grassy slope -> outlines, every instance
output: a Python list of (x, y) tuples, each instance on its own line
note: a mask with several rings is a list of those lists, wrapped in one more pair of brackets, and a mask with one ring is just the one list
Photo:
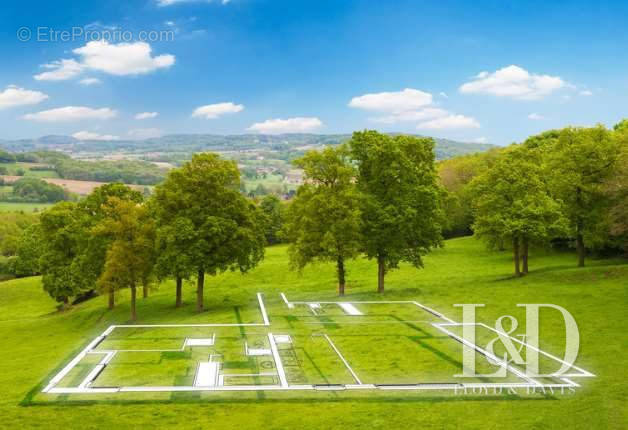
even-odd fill
[[(240, 428), (388, 428), (411, 427), (530, 428), (621, 428), (626, 419), (626, 322), (628, 266), (619, 261), (590, 261), (588, 268), (574, 268), (575, 258), (572, 254), (534, 255), (531, 264), (532, 273), (525, 279), (511, 279), (509, 254), (488, 252), (476, 240), (465, 238), (448, 241), (445, 248), (437, 251), (425, 259), (426, 269), (419, 271), (406, 266), (389, 274), (386, 299), (416, 299), (456, 319), (461, 318), (453, 303), (486, 303), (477, 318), (490, 324), (498, 316), (505, 314), (521, 316), (516, 303), (554, 303), (566, 307), (575, 317), (580, 327), (581, 355), (578, 364), (597, 374), (597, 378), (584, 381), (585, 387), (574, 395), (550, 397), (450, 397), (438, 394), (376, 393), (371, 395), (343, 393), (324, 393), (233, 397), (200, 402), (184, 397), (163, 403), (141, 402), (37, 403), (24, 406), (39, 384), (83, 345), (111, 323), (122, 323), (127, 320), (128, 304), (125, 295), (114, 312), (106, 312), (104, 299), (98, 298), (61, 314), (55, 312), (55, 303), (44, 294), (37, 278), (9, 281), (0, 285), (0, 427), (109, 427), (125, 428), (134, 426)], [(256, 291), (264, 291), (271, 301), (282, 290), (293, 299), (334, 298), (334, 267), (324, 265), (306, 270), (301, 277), (287, 270), (285, 247), (268, 248), (265, 263), (248, 275), (228, 274), (209, 280), (206, 289), (207, 312), (200, 317), (194, 314), (193, 287), (185, 286), (186, 308), (173, 310), (174, 293), (172, 284), (166, 284), (138, 306), (140, 322), (170, 322), (213, 321), (233, 315), (233, 305), (248, 304)], [(372, 262), (358, 261), (349, 266), (349, 296), (358, 299), (375, 298), (375, 267)], [(560, 339), (561, 326), (542, 326), (541, 339)]]

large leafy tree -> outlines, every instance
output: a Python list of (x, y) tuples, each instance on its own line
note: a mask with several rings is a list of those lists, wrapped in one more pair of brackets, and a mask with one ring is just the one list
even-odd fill
[(268, 244), (272, 245), (280, 242), (279, 234), (282, 227), (282, 206), (281, 201), (275, 194), (270, 194), (261, 199), (260, 208), (266, 217), (266, 222), (265, 235)]
[[(491, 245), (495, 245), (505, 240), (512, 239), (513, 249), (514, 271), (517, 276), (528, 273), (528, 251), (530, 242), (542, 243), (566, 231), (566, 221), (562, 214), (560, 202), (552, 198), (545, 182), (541, 165), (541, 153), (539, 149), (514, 146), (503, 153), (498, 161), (488, 170), (472, 181), (471, 188), (474, 198), (475, 220), (472, 228), (477, 236), (488, 240)], [(519, 265), (522, 259), (524, 268)]]
[(311, 151), (293, 163), (304, 170), (305, 184), (299, 187), (296, 196), (289, 207), (284, 233), (290, 242), (289, 254), (292, 267), (300, 269), (315, 261), (331, 261), (336, 263), (337, 269), (339, 295), (344, 295), (345, 287), (346, 260), (353, 258), (358, 254), (360, 248), (361, 222), (359, 203), (359, 197), (354, 180), (356, 172), (349, 159), (347, 148), (327, 148), (321, 151)]
[(75, 203), (61, 202), (41, 214), (40, 230), (42, 243), (40, 266), (42, 277), (43, 288), (51, 297), (67, 306), (70, 298), (86, 291), (91, 285), (85, 283), (85, 278), (82, 274), (77, 263), (77, 257), (81, 252), (81, 239), (88, 233), (82, 227), (81, 214)]
[[(112, 239), (110, 235), (102, 234), (90, 234), (95, 229), (106, 219), (110, 204), (110, 199), (115, 198), (121, 200), (125, 200), (136, 203), (142, 202), (143, 197), (140, 192), (132, 189), (126, 185), (118, 183), (110, 183), (96, 188), (84, 199), (77, 204), (80, 215), (81, 231), (91, 232), (81, 237), (80, 244), (80, 251), (75, 259), (78, 270), (86, 285), (96, 285), (103, 271), (106, 253)], [(110, 310), (115, 306), (115, 284), (107, 284), (108, 306)]]
[[(203, 311), (204, 280), (206, 274), (214, 275), (227, 270), (238, 270), (245, 272), (254, 267), (263, 258), (265, 242), (264, 231), (264, 217), (256, 206), (239, 193), (240, 181), (239, 172), (235, 162), (221, 159), (217, 154), (206, 153), (194, 155), (191, 161), (170, 172), (165, 182), (156, 188), (152, 206), (155, 212), (160, 236), (167, 236), (171, 239), (159, 241), (171, 257), (177, 252), (182, 251), (187, 257), (183, 260), (172, 258), (159, 260), (161, 266), (160, 273), (176, 277), (186, 277), (190, 275), (189, 271), (193, 268), (197, 277), (197, 310)], [(172, 233), (177, 225), (187, 227), (184, 236)]]
[(12, 271), (16, 277), (31, 276), (40, 274), (40, 261), (43, 243), (41, 233), (41, 228), (39, 224), (33, 224), (25, 229), (22, 234), (17, 248), (16, 257), (13, 264)]
[(109, 197), (104, 209), (105, 217), (101, 223), (95, 228), (95, 233), (107, 236), (111, 239), (107, 250), (103, 271), (98, 280), (99, 284), (103, 290), (112, 290), (116, 288), (129, 288), (131, 292), (131, 321), (137, 320), (136, 306), (136, 287), (141, 284), (145, 285), (152, 272), (154, 257), (154, 239), (155, 233), (154, 222), (146, 206), (142, 205), (130, 200), (126, 200), (115, 197)]
[(351, 152), (358, 169), (357, 182), (358, 188), (362, 195), (361, 208), (363, 231), (363, 248), (368, 258), (375, 258), (378, 263), (378, 292), (384, 292), (384, 279), (386, 272), (398, 266), (399, 262), (406, 261), (417, 267), (423, 267), (422, 256), (434, 247), (442, 244), (441, 227), (442, 222), (441, 199), (443, 193), (438, 183), (434, 160), (434, 144), (432, 139), (409, 136), (392, 136), (381, 134), (375, 131), (354, 132), (350, 144)]
[(546, 167), (553, 194), (563, 202), (565, 214), (569, 221), (572, 235), (575, 239), (578, 256), (578, 266), (585, 266), (585, 243), (597, 241), (601, 234), (602, 221), (607, 218), (610, 201), (604, 187), (607, 180), (614, 174), (618, 157), (617, 139), (603, 126), (588, 128), (564, 128), (552, 144), (547, 146)]
[(616, 173), (607, 179), (606, 190), (611, 200), (610, 217), (610, 234), (613, 239), (614, 243), (623, 248), (626, 253), (628, 253), (628, 120), (625, 119), (614, 126), (614, 137), (619, 147), (619, 152), (618, 161), (615, 169)]

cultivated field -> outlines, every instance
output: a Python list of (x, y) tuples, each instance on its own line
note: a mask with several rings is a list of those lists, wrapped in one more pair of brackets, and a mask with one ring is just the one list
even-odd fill
[[(102, 387), (171, 385), (194, 386), (198, 362), (207, 362), (213, 353), (220, 365), (223, 386), (282, 384), (273, 352), (268, 332), (291, 335), (291, 340), (274, 338), (288, 384), (356, 384), (356, 375), (362, 384), (384, 384), (418, 382), (457, 382), (451, 376), (461, 369), (461, 346), (430, 324), (440, 318), (415, 306), (358, 302), (415, 301), (456, 321), (462, 317), (453, 303), (484, 303), (476, 318), (492, 327), (497, 316), (509, 314), (519, 318), (518, 334), (525, 330), (524, 312), (518, 303), (555, 303), (572, 312), (580, 328), (580, 355), (576, 364), (594, 373), (597, 377), (577, 380), (583, 388), (563, 394), (455, 394), (450, 391), (334, 390), (203, 392), (122, 392), (103, 394), (64, 394), (42, 393), (53, 377), (111, 325), (126, 325), (129, 311), (126, 293), (120, 293), (115, 311), (106, 311), (105, 298), (96, 298), (61, 314), (55, 311), (55, 303), (44, 294), (37, 277), (0, 283), (0, 399), (0, 427), (13, 428), (24, 418), (34, 427), (72, 427), (265, 428), (396, 428), (413, 423), (422, 428), (454, 428), (465, 424), (470, 428), (623, 428), (626, 418), (625, 391), (627, 387), (625, 347), (627, 325), (624, 316), (628, 295), (628, 267), (623, 260), (590, 260), (587, 268), (577, 270), (573, 254), (532, 253), (530, 276), (520, 279), (510, 278), (511, 262), (508, 253), (489, 252), (473, 237), (446, 241), (446, 247), (425, 258), (426, 270), (417, 270), (406, 266), (389, 274), (386, 294), (375, 295), (375, 264), (362, 260), (349, 264), (348, 296), (343, 299), (364, 315), (350, 315), (351, 309), (323, 302), (336, 301), (333, 266), (324, 265), (306, 269), (302, 276), (287, 271), (286, 247), (268, 247), (265, 261), (248, 275), (230, 273), (206, 280), (206, 313), (195, 314), (193, 285), (184, 286), (185, 307), (174, 309), (174, 286), (167, 282), (138, 305), (138, 324), (239, 324), (234, 326), (185, 328), (149, 327), (115, 327), (90, 355), (60, 386), (77, 387), (108, 351), (118, 350), (109, 367), (97, 376), (94, 386)], [(562, 322), (550, 311), (541, 315), (541, 348), (557, 354), (562, 350), (564, 339)], [(186, 339), (214, 339), (214, 345), (196, 345), (179, 351)], [(256, 293), (262, 292), (270, 326), (265, 326)], [(263, 350), (261, 355), (246, 355), (247, 349)], [(329, 339), (347, 362), (340, 360)], [(322, 303), (319, 308), (301, 302)], [(293, 309), (279, 294), (284, 292)]]
[[(105, 182), (87, 181), (64, 179), (59, 178), (41, 177), (41, 179), (48, 183), (60, 186), (73, 193), (81, 195), (86, 195), (92, 192), (96, 188), (105, 184)], [(6, 184), (10, 184), (20, 179), (20, 176), (0, 176)], [(140, 191), (144, 190), (147, 186), (133, 185), (129, 185), (130, 187)]]

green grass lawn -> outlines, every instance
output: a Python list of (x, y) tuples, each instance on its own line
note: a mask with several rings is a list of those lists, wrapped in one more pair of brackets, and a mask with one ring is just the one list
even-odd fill
[(20, 169), (24, 172), (24, 176), (42, 178), (58, 178), (59, 176), (56, 171), (52, 170), (31, 170), (32, 167), (37, 165), (36, 163), (18, 162), (16, 163), (4, 163), (0, 165), (3, 166), (7, 169), (7, 174), (10, 176), (17, 175), (17, 173)]
[[(390, 428), (624, 428), (626, 420), (626, 374), (628, 265), (622, 260), (589, 260), (586, 269), (576, 269), (574, 254), (532, 252), (530, 275), (522, 279), (512, 279), (510, 254), (488, 251), (472, 237), (446, 241), (446, 246), (426, 257), (423, 271), (406, 266), (387, 275), (387, 290), (383, 297), (376, 293), (376, 265), (363, 259), (349, 264), (347, 300), (416, 300), (456, 320), (462, 319), (456, 303), (486, 303), (478, 312), (478, 319), (492, 326), (496, 317), (507, 314), (521, 318), (519, 331), (523, 329), (523, 309), (515, 306), (520, 303), (552, 303), (563, 306), (573, 314), (580, 329), (580, 354), (577, 364), (598, 376), (579, 380), (584, 386), (572, 395), (527, 395), (457, 396), (445, 393), (373, 392), (322, 392), (178, 393), (143, 396), (126, 395), (103, 400), (98, 397), (54, 396), (39, 394), (43, 385), (92, 339), (110, 325), (127, 323), (129, 311), (128, 294), (120, 293), (116, 310), (107, 311), (105, 298), (96, 298), (59, 314), (55, 303), (42, 290), (39, 278), (19, 279), (0, 284), (0, 428), (148, 428)], [(195, 323), (245, 321), (260, 317), (255, 313), (255, 292), (265, 293), (270, 319), (288, 325), (291, 321), (278, 295), (282, 291), (292, 300), (336, 300), (334, 267), (326, 264), (306, 269), (301, 276), (288, 270), (285, 246), (268, 248), (264, 263), (247, 275), (229, 273), (206, 280), (206, 313), (195, 314), (193, 285), (184, 286), (185, 307), (174, 309), (174, 284), (165, 283), (138, 304), (139, 323)], [(423, 339), (421, 335), (413, 335), (411, 326), (398, 333), (375, 332), (362, 327), (329, 329), (346, 333), (335, 337), (340, 349), (362, 348), (353, 368), (367, 377), (376, 377), (378, 367), (387, 366), (396, 379), (425, 366), (448, 371), (458, 358), (448, 353), (444, 363), (426, 355), (416, 360), (403, 354), (424, 343), (419, 351), (440, 350), (439, 339)], [(130, 353), (118, 363), (120, 371), (105, 375), (115, 383), (146, 382), (145, 376), (133, 362), (144, 360), (153, 377), (170, 382), (180, 376), (179, 385), (188, 384), (191, 355), (139, 356)], [(561, 351), (564, 327), (549, 313), (542, 314), (541, 346), (550, 351)], [(308, 362), (330, 367), (326, 372), (307, 365), (290, 377), (315, 379), (336, 372), (338, 378), (346, 378), (340, 368), (323, 356)], [(324, 354), (323, 347), (307, 336), (297, 342), (304, 347), (297, 354)], [(238, 361), (239, 352), (233, 353), (231, 374), (257, 364)], [(351, 336), (377, 336), (377, 342), (371, 346), (353, 341)], [(83, 363), (70, 378), (80, 382), (91, 363)], [(317, 324), (325, 321), (299, 314), (298, 318)], [(165, 368), (156, 363), (171, 360)], [(381, 347), (389, 348), (388, 357)]]
[(12, 212), (16, 211), (31, 212), (41, 211), (53, 205), (52, 203), (27, 203), (5, 202), (0, 202), (0, 212)]

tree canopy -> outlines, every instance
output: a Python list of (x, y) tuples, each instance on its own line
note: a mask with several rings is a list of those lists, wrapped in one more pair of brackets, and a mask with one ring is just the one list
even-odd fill
[(441, 208), (442, 190), (438, 185), (432, 139), (401, 135), (391, 136), (372, 131), (354, 132), (349, 143), (352, 155), (358, 167), (357, 181), (358, 189), (362, 195), (361, 208), (363, 231), (363, 248), (367, 257), (376, 259), (378, 263), (378, 292), (384, 292), (384, 276), (388, 270), (398, 267), (399, 262), (406, 261), (417, 267), (423, 267), (422, 256), (443, 242), (441, 234), (443, 216)]
[[(223, 160), (216, 154), (205, 153), (196, 155), (179, 169), (170, 172), (165, 182), (157, 187), (154, 196), (154, 207), (158, 230), (158, 241), (166, 250), (167, 255), (172, 256), (179, 251), (184, 252), (187, 257), (184, 261), (172, 258), (158, 258), (161, 274), (167, 273), (171, 276), (190, 277), (189, 269), (194, 268), (197, 276), (197, 309), (203, 311), (203, 298), (204, 278), (206, 273), (212, 275), (228, 270), (238, 270), (245, 272), (254, 267), (263, 258), (265, 242), (263, 216), (257, 207), (239, 193), (239, 172), (235, 162)], [(188, 236), (173, 235), (173, 229), (175, 225), (187, 226)]]
[(289, 208), (284, 232), (290, 241), (289, 255), (292, 266), (299, 269), (315, 261), (330, 261), (335, 263), (337, 267), (339, 295), (344, 295), (345, 287), (345, 261), (358, 255), (361, 245), (361, 229), (360, 198), (354, 181), (356, 172), (350, 161), (348, 150), (344, 147), (328, 148), (321, 151), (311, 151), (293, 163), (304, 170), (305, 184), (301, 186)]

